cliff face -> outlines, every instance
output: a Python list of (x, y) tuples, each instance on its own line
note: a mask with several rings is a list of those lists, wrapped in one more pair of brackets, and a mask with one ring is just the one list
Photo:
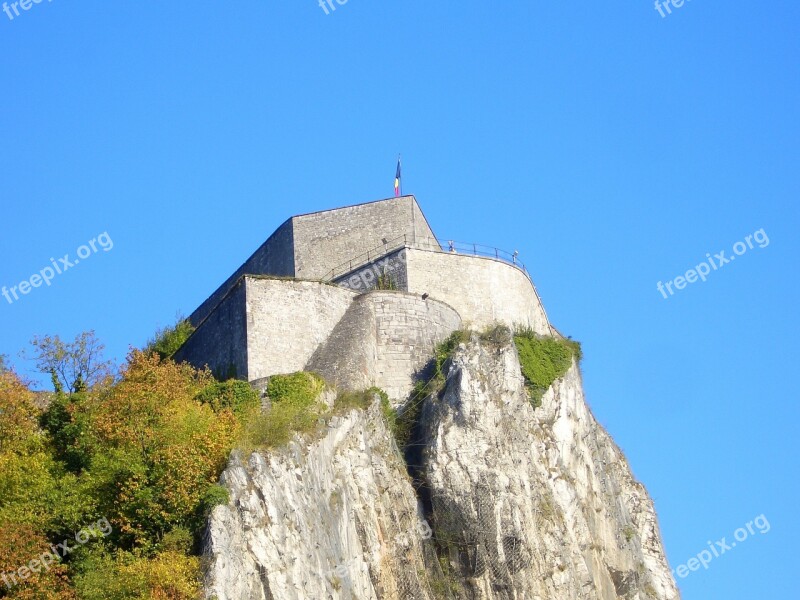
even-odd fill
[(579, 371), (575, 365), (545, 393), (542, 406), (534, 410), (528, 399), (513, 343), (493, 345), (474, 339), (458, 348), (451, 362), (444, 391), (425, 400), (417, 431), (419, 450), (412, 454), (412, 480), (385, 424), (378, 404), (333, 419), (321, 439), (297, 439), (282, 450), (253, 454), (244, 462), (235, 456), (222, 479), (231, 491), (231, 503), (216, 508), (210, 519), (207, 547), (209, 566), (206, 583), (207, 596), (220, 600), (263, 599), (429, 599), (440, 598), (561, 600), (566, 599), (668, 600), (679, 597), (665, 559), (653, 505), (642, 485), (634, 480), (624, 457), (585, 405)]
[(664, 554), (653, 505), (643, 486), (635, 481), (620, 450), (593, 417), (585, 402), (579, 371), (576, 364), (545, 393), (541, 407), (533, 411), (526, 394), (514, 345), (495, 347), (473, 343), (457, 352), (442, 400), (430, 399), (421, 418), (427, 430), (423, 465), (437, 538), (449, 539), (449, 557), (466, 579), (467, 598), (604, 599), (670, 599), (678, 597)]

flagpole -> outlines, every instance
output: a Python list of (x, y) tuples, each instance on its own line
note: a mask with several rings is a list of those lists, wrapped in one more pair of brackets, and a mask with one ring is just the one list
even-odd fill
[(399, 152), (398, 157), (398, 166), (399, 164), (401, 170), (400, 175), (400, 186), (399, 188), (400, 192), (400, 196), (402, 196), (403, 195), (402, 190), (402, 168), (401, 159), (401, 155)]

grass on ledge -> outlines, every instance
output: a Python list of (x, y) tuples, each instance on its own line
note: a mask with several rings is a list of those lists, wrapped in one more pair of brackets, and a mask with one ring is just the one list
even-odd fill
[(326, 388), (326, 383), (319, 375), (309, 372), (297, 372), (292, 374), (272, 376), (269, 380), (266, 394), (271, 402), (271, 408), (266, 412), (257, 414), (247, 421), (238, 447), (247, 454), (257, 449), (276, 448), (287, 444), (295, 434), (309, 434), (317, 431), (325, 420), (333, 416), (342, 415), (354, 409), (367, 410), (378, 395), (386, 413), (388, 398), (382, 390), (374, 388), (358, 392), (341, 391), (337, 395), (332, 408), (322, 402), (321, 396)]
[(564, 376), (571, 366), (573, 357), (579, 362), (582, 357), (582, 350), (579, 342), (569, 339), (540, 336), (528, 328), (519, 328), (514, 336), (514, 341), (518, 351), (522, 371), (531, 402), (535, 409), (542, 405), (542, 397), (549, 387), (558, 379)]

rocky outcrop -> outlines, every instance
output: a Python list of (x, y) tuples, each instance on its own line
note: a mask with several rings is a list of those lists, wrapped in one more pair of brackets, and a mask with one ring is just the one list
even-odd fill
[(237, 454), (221, 479), (231, 492), (230, 504), (215, 508), (210, 520), (207, 539), (209, 565), (206, 581), (207, 597), (222, 600), (302, 600), (311, 599), (430, 598), (429, 573), (438, 571), (431, 536), (405, 468), (376, 402), (368, 411), (355, 410), (342, 417), (333, 417), (321, 439), (311, 441), (298, 439), (276, 452), (251, 454), (245, 463)]
[(665, 558), (653, 505), (643, 486), (635, 481), (622, 453), (596, 421), (585, 403), (579, 371), (576, 364), (546, 392), (540, 408), (534, 410), (528, 399), (514, 344), (493, 345), (474, 341), (456, 351), (443, 397), (428, 400), (421, 418), (425, 431), (423, 461), (426, 501), (437, 540), (441, 539), (465, 598), (598, 599), (674, 599), (678, 595)]
[(653, 505), (642, 485), (635, 481), (623, 455), (585, 405), (579, 371), (576, 364), (546, 392), (541, 408), (534, 409), (528, 399), (514, 345), (485, 343), (476, 337), (457, 349), (448, 369), (445, 390), (425, 400), (416, 432), (420, 445), (410, 453), (412, 480), (386, 426), (377, 402), (367, 411), (356, 410), (330, 421), (324, 433), (312, 439), (297, 439), (281, 450), (234, 456), (222, 479), (231, 492), (231, 503), (213, 510), (208, 529), (206, 594), (219, 600), (306, 599), (425, 599), (444, 598), (554, 600), (581, 599), (670, 600), (679, 598), (665, 558)]

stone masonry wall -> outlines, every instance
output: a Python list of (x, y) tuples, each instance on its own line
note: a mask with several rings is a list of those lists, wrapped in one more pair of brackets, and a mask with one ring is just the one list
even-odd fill
[(428, 293), (430, 297), (447, 303), (457, 310), (464, 322), (478, 329), (485, 327), (494, 322), (500, 322), (511, 326), (519, 324), (531, 327), (539, 334), (548, 335), (552, 333), (546, 314), (532, 283), (522, 271), (512, 265), (494, 259), (444, 252), (433, 252), (417, 249), (406, 249), (406, 265), (408, 272), (408, 291), (420, 294)]
[(245, 283), (241, 279), (216, 308), (179, 350), (174, 357), (177, 362), (187, 362), (198, 368), (208, 367), (215, 373), (224, 377), (233, 371), (237, 377), (244, 378), (248, 377), (245, 308)]
[(329, 381), (346, 389), (359, 390), (374, 386), (384, 389), (392, 400), (405, 400), (413, 386), (416, 376), (432, 357), (434, 347), (461, 326), (461, 318), (453, 308), (441, 302), (431, 299), (424, 300), (419, 296), (398, 291), (374, 291), (358, 296), (327, 342), (313, 356), (306, 368), (319, 373)]
[(384, 240), (395, 243), (405, 235), (411, 241), (414, 237), (429, 238), (434, 236), (412, 195), (397, 198), (294, 217), (295, 276), (300, 279), (321, 279), (334, 268), (351, 259), (381, 246)]
[(404, 400), (410, 394), (420, 370), (432, 359), (434, 348), (452, 333), (461, 327), (462, 319), (453, 308), (442, 302), (430, 298), (423, 300), (420, 296), (397, 292), (374, 291), (363, 296), (363, 302), (369, 302), (375, 315), (377, 348), (375, 385), (385, 390), (391, 399)]
[(248, 363), (247, 377), (250, 381), (275, 374), (288, 373), (302, 370), (317, 348), (325, 342), (352, 302), (355, 293), (347, 289), (317, 282), (283, 280), (249, 276), (244, 278), (246, 283), (246, 304)]
[(258, 250), (241, 266), (204, 302), (198, 307), (190, 317), (190, 321), (195, 326), (208, 316), (232, 286), (245, 274), (283, 276), (294, 276), (294, 270), (293, 226), (291, 219), (280, 226)]

